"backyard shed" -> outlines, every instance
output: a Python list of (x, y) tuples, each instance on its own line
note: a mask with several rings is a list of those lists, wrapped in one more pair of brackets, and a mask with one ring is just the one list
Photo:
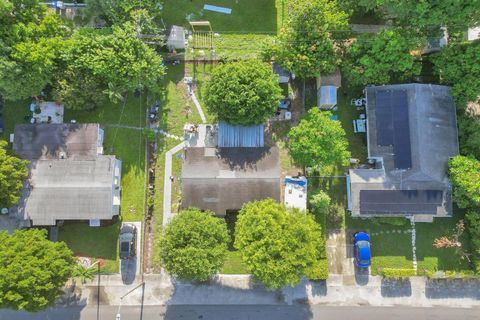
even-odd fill
[(178, 26), (173, 25), (169, 30), (167, 37), (167, 46), (170, 51), (172, 51), (178, 49), (185, 49), (185, 43), (186, 41), (184, 28), (179, 26)]
[(282, 84), (284, 83), (288, 83), (290, 79), (290, 73), (283, 68), (280, 64), (276, 63), (274, 63), (272, 67), (273, 71), (278, 77), (278, 82)]
[(335, 86), (321, 86), (317, 93), (318, 105), (320, 109), (325, 109), (329, 110), (334, 108), (337, 104), (337, 87)]

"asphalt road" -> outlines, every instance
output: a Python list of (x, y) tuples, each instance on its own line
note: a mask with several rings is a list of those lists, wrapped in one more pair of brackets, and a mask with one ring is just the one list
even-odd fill
[[(344, 307), (296, 305), (289, 306), (285, 305), (174, 305), (166, 307), (161, 306), (129, 307), (121, 307), (121, 320), (155, 320), (159, 319), (166, 320), (199, 320), (252, 320), (256, 319), (287, 320), (308, 319), (331, 320), (399, 320), (403, 319), (414, 320), (480, 320), (480, 309), (428, 308), (386, 307)], [(71, 307), (67, 308), (58, 308), (35, 314), (0, 310), (0, 320), (97, 320), (97, 309), (93, 307)], [(116, 306), (100, 306), (99, 320), (115, 320), (118, 309)]]

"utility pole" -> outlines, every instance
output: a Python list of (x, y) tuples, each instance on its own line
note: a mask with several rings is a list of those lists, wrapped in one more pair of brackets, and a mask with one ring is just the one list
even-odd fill
[(123, 300), (123, 298), (140, 287), (144, 287), (145, 283), (143, 280), (139, 285), (132, 289), (122, 296), (120, 298), (120, 303), (116, 316), (115, 320), (121, 320), (121, 308)]

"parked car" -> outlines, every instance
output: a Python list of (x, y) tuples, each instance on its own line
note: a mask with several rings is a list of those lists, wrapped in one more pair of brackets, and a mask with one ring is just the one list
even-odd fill
[(371, 264), (371, 256), (370, 239), (369, 235), (365, 232), (357, 232), (354, 236), (354, 252), (355, 262), (358, 268), (368, 268)]
[(134, 257), (136, 254), (136, 239), (137, 231), (135, 226), (131, 224), (123, 224), (120, 231), (119, 239), (120, 259), (128, 259)]

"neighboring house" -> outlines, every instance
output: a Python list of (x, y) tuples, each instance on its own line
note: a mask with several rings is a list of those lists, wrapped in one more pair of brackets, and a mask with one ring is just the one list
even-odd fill
[(472, 41), (480, 39), (480, 27), (476, 27), (472, 28), (469, 28), (466, 33), (465, 37), (467, 41)]
[(451, 186), (447, 174), (448, 160), (459, 153), (455, 106), (448, 87), (424, 84), (401, 84), (394, 85), (366, 87), (367, 137), (369, 162), (373, 165), (371, 169), (351, 169), (347, 178), (348, 208), (354, 216), (415, 215), (421, 216), (427, 221), (436, 216), (452, 216)]
[(280, 167), (279, 152), (277, 146), (265, 146), (263, 125), (250, 127), (232, 126), (222, 122), (218, 127), (209, 125), (200, 125), (197, 131), (187, 137), (187, 147), (184, 151), (181, 181), (182, 181), (182, 208), (194, 207), (215, 212), (219, 216), (225, 216), (228, 211), (239, 210), (246, 202), (271, 198), (280, 202)]
[(12, 212), (19, 218), (29, 222), (31, 226), (54, 226), (58, 221), (71, 220), (89, 220), (91, 226), (99, 226), (101, 220), (110, 220), (115, 216), (119, 215), (120, 203), (120, 193), (121, 161), (110, 155), (103, 155), (103, 141), (104, 133), (98, 124), (36, 124), (32, 125), (16, 125), (14, 133), (13, 149), (19, 156), (30, 161), (29, 168), (29, 179), (25, 185), (19, 205)]

